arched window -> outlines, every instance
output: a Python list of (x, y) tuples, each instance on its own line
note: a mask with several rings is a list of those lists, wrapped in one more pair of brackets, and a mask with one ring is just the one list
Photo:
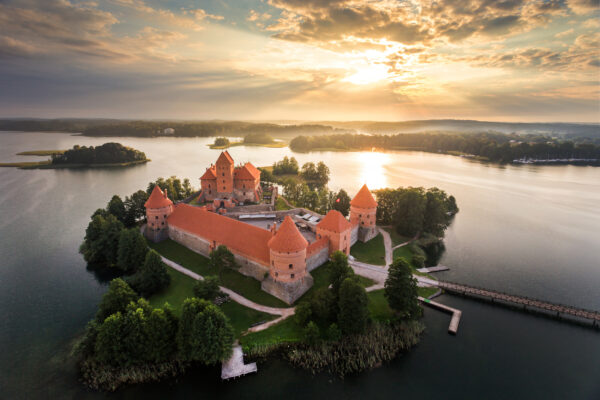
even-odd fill
[(293, 264), (289, 264), (289, 269), (292, 269), (293, 268)]
[(290, 276), (291, 279), (294, 279), (295, 275), (295, 274), (292, 273)]

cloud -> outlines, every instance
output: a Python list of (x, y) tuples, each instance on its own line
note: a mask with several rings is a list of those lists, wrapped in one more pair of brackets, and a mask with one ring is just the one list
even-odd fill
[(195, 16), (196, 19), (201, 21), (207, 18), (215, 20), (223, 20), (224, 18), (223, 16), (219, 15), (210, 14), (205, 11), (206, 10), (200, 9), (197, 9), (189, 11)]
[(572, 11), (576, 13), (581, 15), (590, 13), (596, 11), (600, 9), (600, 0), (568, 0), (568, 5)]

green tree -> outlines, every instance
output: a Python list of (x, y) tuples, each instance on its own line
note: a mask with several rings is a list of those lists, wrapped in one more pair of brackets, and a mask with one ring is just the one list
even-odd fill
[(329, 182), (330, 176), (330, 170), (329, 168), (324, 162), (320, 161), (319, 163), (318, 161), (316, 172), (317, 180), (320, 185), (325, 185)]
[(160, 256), (156, 251), (150, 250), (146, 255), (144, 263), (141, 267), (128, 281), (134, 289), (144, 297), (148, 297), (158, 292), (166, 287), (170, 284), (170, 277)]
[(343, 281), (348, 278), (354, 276), (354, 272), (348, 263), (348, 258), (345, 253), (340, 251), (336, 251), (331, 254), (330, 258), (329, 269), (329, 281), (331, 284), (331, 290), (335, 298), (337, 299), (339, 294), (340, 288)]
[(128, 197), (126, 197), (124, 202), (126, 213), (126, 218), (125, 225), (129, 227), (134, 226), (137, 222), (137, 221), (145, 219), (146, 215), (146, 212), (144, 204), (148, 199), (149, 195), (143, 190), (138, 190)]
[(218, 307), (204, 300), (193, 298), (184, 301), (177, 337), (177, 343), (180, 358), (191, 361), (199, 361), (207, 365), (213, 364), (228, 358), (231, 354), (234, 337), (233, 329), (230, 324), (227, 318)]
[(202, 299), (210, 301), (214, 301), (218, 296), (222, 294), (219, 286), (220, 284), (218, 276), (206, 276), (204, 280), (198, 280), (194, 286), (193, 291), (196, 298)]
[(355, 280), (351, 278), (346, 278), (341, 285), (339, 293), (339, 306), (338, 323), (343, 333), (350, 334), (357, 334), (365, 331), (369, 318), (368, 305), (368, 299), (365, 289)]
[(332, 323), (328, 328), (327, 332), (327, 336), (328, 340), (335, 342), (339, 341), (342, 337), (342, 333), (336, 323)]
[(303, 330), (304, 340), (307, 344), (313, 345), (317, 343), (320, 339), (320, 334), (318, 326), (312, 321), (310, 321)]
[(222, 273), (226, 268), (235, 269), (233, 270), (240, 268), (235, 261), (233, 253), (224, 245), (220, 245), (209, 254), (210, 265), (214, 268), (217, 269), (219, 274), (219, 278), (222, 279)]
[(107, 211), (111, 214), (115, 216), (121, 223), (125, 223), (127, 215), (126, 214), (125, 206), (122, 200), (118, 195), (114, 195), (109, 202), (107, 206)]
[(130, 302), (134, 302), (138, 299), (138, 295), (135, 292), (125, 281), (117, 277), (110, 282), (108, 291), (104, 294), (100, 303), (96, 318), (97, 321), (101, 322), (112, 314), (119, 312), (124, 312)]
[(222, 137), (216, 137), (214, 141), (214, 146), (223, 147), (229, 146), (230, 142), (228, 138)]
[(117, 266), (127, 274), (130, 274), (135, 272), (144, 264), (146, 255), (148, 252), (148, 247), (144, 238), (141, 234), (139, 230), (135, 228), (121, 230), (120, 234), (117, 261)]
[(332, 290), (325, 287), (315, 291), (310, 300), (312, 319), (325, 323), (335, 320), (338, 310), (337, 299)]
[(310, 302), (306, 301), (302, 301), (297, 305), (295, 309), (294, 318), (298, 325), (303, 326), (309, 321), (312, 314), (312, 310)]
[(125, 366), (130, 362), (129, 355), (126, 351), (122, 339), (125, 334), (125, 321), (120, 311), (107, 317), (99, 328), (95, 344), (95, 351), (96, 357), (100, 362), (117, 366)]
[(398, 313), (401, 318), (415, 318), (421, 314), (421, 310), (418, 304), (418, 295), (416, 279), (413, 277), (411, 269), (408, 263), (403, 259), (397, 258), (389, 268), (388, 278), (386, 279), (384, 293), (390, 307)]
[(338, 211), (344, 215), (344, 216), (348, 216), (350, 208), (350, 203), (351, 199), (347, 193), (344, 189), (340, 189), (340, 191), (336, 194), (334, 202), (332, 208)]
[(119, 221), (112, 214), (108, 214), (105, 219), (100, 213), (95, 213), (94, 216), (86, 229), (86, 235), (80, 250), (83, 255), (85, 260), (90, 264), (99, 264), (108, 266), (112, 266), (116, 264), (120, 233), (123, 228), (123, 224)]
[(178, 328), (178, 320), (169, 304), (166, 302), (162, 309), (154, 309), (147, 318), (146, 331), (148, 338), (148, 342), (146, 358), (151, 361), (156, 362), (164, 361), (176, 352), (176, 336)]
[(412, 257), (412, 264), (413, 264), (415, 268), (421, 268), (425, 267), (425, 262), (426, 258), (424, 255), (420, 254), (413, 254)]

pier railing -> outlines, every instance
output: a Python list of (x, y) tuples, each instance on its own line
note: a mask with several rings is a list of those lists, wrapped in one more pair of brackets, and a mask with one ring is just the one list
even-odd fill
[(556, 316), (567, 315), (591, 320), (594, 326), (600, 322), (600, 312), (552, 302), (528, 297), (515, 295), (493, 290), (447, 281), (439, 281), (437, 286), (447, 291), (470, 296), (487, 298), (493, 301), (497, 300), (521, 306), (525, 309), (529, 307), (556, 313)]

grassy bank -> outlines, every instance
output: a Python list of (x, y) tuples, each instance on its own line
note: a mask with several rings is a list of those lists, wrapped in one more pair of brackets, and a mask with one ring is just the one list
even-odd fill
[(36, 150), (32, 151), (26, 151), (18, 153), (17, 154), (17, 155), (28, 156), (51, 156), (57, 154), (62, 154), (67, 150)]
[[(148, 245), (165, 257), (203, 276), (214, 275), (218, 275), (219, 271), (210, 266), (209, 259), (171, 240), (166, 240), (159, 243), (148, 242)], [(226, 287), (247, 298), (259, 304), (274, 307), (289, 307), (286, 303), (267, 293), (262, 291), (260, 282), (253, 278), (245, 276), (235, 270), (227, 269), (222, 273), (221, 280), (222, 286)]]
[(377, 236), (365, 243), (358, 241), (351, 247), (350, 254), (358, 261), (370, 264), (385, 266), (385, 248), (383, 238), (381, 234), (378, 234)]
[(152, 161), (149, 159), (145, 160), (141, 160), (121, 163), (89, 164), (52, 164), (50, 160), (35, 162), (24, 162), (4, 163), (0, 163), (0, 167), (14, 167), (22, 169), (74, 169), (97, 168), (107, 168), (124, 167), (142, 164)]
[(223, 150), (231, 147), (240, 146), (253, 146), (257, 147), (278, 148), (283, 148), (289, 145), (285, 142), (263, 143), (265, 144), (257, 143), (246, 143), (242, 141), (237, 142), (231, 142), (227, 145), (222, 145), (208, 144), (209, 148)]

